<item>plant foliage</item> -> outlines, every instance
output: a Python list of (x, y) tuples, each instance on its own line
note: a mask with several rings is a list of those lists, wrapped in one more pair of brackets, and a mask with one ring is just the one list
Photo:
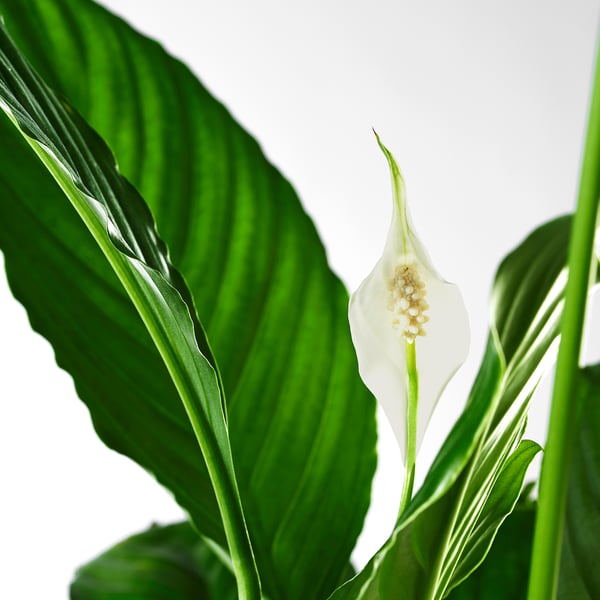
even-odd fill
[[(509, 572), (506, 594), (521, 586), (530, 539), (527, 533), (517, 553), (506, 540), (516, 527), (529, 531), (532, 509), (518, 505), (527, 469), (541, 447), (523, 438), (530, 399), (554, 357), (563, 299), (571, 217), (563, 217), (539, 227), (502, 262), (495, 277), (488, 346), (464, 411), (444, 443), (423, 484), (401, 516), (388, 540), (362, 571), (354, 576), (348, 561), (364, 520), (375, 466), (375, 402), (359, 379), (347, 321), (347, 292), (328, 266), (323, 246), (289, 183), (265, 158), (258, 145), (185, 66), (116, 17), (89, 0), (0, 0), (0, 99), (3, 158), (0, 162), (0, 240), (11, 290), (27, 310), (33, 328), (51, 341), (59, 365), (69, 372), (102, 440), (152, 473), (189, 514), (189, 523), (152, 528), (115, 546), (78, 571), (70, 592), (74, 600), (133, 598), (235, 598), (366, 600), (471, 598)], [(580, 387), (581, 409), (586, 412), (573, 466), (560, 583), (561, 598), (595, 598), (600, 590), (593, 558), (598, 553), (598, 368), (583, 372)]]

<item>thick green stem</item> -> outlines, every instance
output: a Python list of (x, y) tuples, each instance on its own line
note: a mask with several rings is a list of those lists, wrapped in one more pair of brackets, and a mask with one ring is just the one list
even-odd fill
[(406, 469), (400, 504), (399, 513), (399, 518), (407, 507), (412, 497), (415, 471), (416, 457), (417, 433), (417, 419), (419, 388), (417, 365), (416, 364), (416, 341), (405, 341), (405, 346), (407, 373), (407, 387), (408, 391), (406, 416), (407, 434)]
[(564, 310), (561, 323), (561, 338), (558, 355), (548, 435), (542, 467), (529, 587), (528, 600), (551, 600), (556, 597), (570, 460), (574, 438), (576, 434), (575, 421), (576, 410), (574, 405), (576, 376), (578, 370), (585, 308), (588, 292), (598, 201), (600, 194), (600, 60), (597, 58), (577, 207), (572, 226), (568, 263), (569, 275), (566, 287)]

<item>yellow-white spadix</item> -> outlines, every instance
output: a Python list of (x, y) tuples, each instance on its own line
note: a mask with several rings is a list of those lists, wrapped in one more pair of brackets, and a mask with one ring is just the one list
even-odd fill
[(372, 271), (350, 298), (349, 318), (353, 342), (357, 353), (360, 375), (367, 386), (381, 404), (393, 428), (404, 462), (414, 460), (436, 404), (446, 384), (466, 358), (469, 345), (469, 328), (466, 310), (459, 289), (438, 275), (421, 243), (415, 234), (407, 211), (405, 187), (401, 173), (392, 155), (377, 137), (378, 142), (389, 164), (392, 179), (393, 203), (392, 221), (382, 256)]

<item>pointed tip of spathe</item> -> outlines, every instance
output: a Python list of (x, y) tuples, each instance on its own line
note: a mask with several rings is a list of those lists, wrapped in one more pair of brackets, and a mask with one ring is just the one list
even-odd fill
[(385, 145), (382, 141), (381, 138), (373, 126), (372, 130), (376, 138), (376, 140), (388, 163), (393, 176), (398, 177), (403, 180), (401, 172), (395, 159), (393, 155), (389, 149)]
[(390, 152), (381, 140), (380, 136), (373, 126), (372, 130), (375, 137), (378, 145), (386, 157), (388, 161), (392, 160), (393, 161), (394, 160)]
[(375, 129), (373, 128), (374, 133), (378, 144), (387, 161), (390, 171), (392, 182), (394, 202), (401, 220), (405, 224), (404, 228), (406, 234), (408, 230), (408, 217), (406, 213), (406, 194), (404, 178), (400, 169), (391, 151), (384, 145)]

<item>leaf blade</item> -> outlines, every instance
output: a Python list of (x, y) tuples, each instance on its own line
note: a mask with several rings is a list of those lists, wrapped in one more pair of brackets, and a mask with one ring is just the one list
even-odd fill
[(187, 522), (164, 526), (154, 525), (146, 531), (127, 538), (78, 569), (70, 588), (70, 600), (116, 600), (126, 598), (130, 600), (171, 600), (175, 597), (179, 600), (235, 600), (237, 596), (234, 576), (210, 553), (210, 549), (198, 536)]
[(597, 597), (600, 592), (600, 578), (597, 567), (597, 557), (600, 550), (599, 540), (600, 526), (600, 470), (599, 466), (600, 446), (598, 441), (600, 428), (600, 364), (582, 370), (579, 375), (577, 405), (575, 409), (579, 414), (579, 431), (571, 462), (563, 538), (557, 597), (566, 600), (573, 597), (584, 599)]
[[(272, 599), (284, 595), (328, 594), (339, 581), (366, 513), (375, 461), (375, 403), (359, 382), (345, 318), (347, 294), (327, 267), (324, 250), (290, 186), (265, 159), (258, 146), (179, 62), (92, 3), (72, 1), (41, 2), (26, 0), (22, 3), (0, 2), (8, 24), (19, 31), (18, 40), (44, 77), (77, 107), (110, 144), (122, 170), (143, 193), (168, 244), (171, 257), (184, 276), (217, 357), (227, 395), (231, 442), (248, 524)], [(131, 392), (131, 376), (115, 363), (105, 365), (105, 370), (122, 372), (119, 390), (157, 429), (158, 442), (178, 436), (177, 448), (160, 445), (160, 457), (146, 435), (135, 449), (128, 433), (135, 428), (135, 419), (121, 406), (109, 406), (125, 425), (119, 428), (102, 403), (108, 392), (90, 399), (91, 385), (78, 382), (78, 389), (85, 388), (97, 430), (114, 446), (132, 455), (171, 488), (205, 533), (224, 544), (214, 498), (189, 440), (189, 432), (170, 388), (163, 383), (156, 360), (144, 342), (139, 361), (151, 364), (152, 382), (143, 382), (143, 395)], [(69, 349), (69, 367), (81, 371), (82, 358)], [(61, 336), (43, 314), (36, 320), (55, 337)], [(30, 288), (23, 302), (31, 307), (40, 291)], [(6, 261), (15, 290), (19, 269), (9, 266), (14, 257)], [(159, 168), (167, 154), (179, 168)], [(128, 370), (137, 374), (141, 369), (136, 360), (128, 359)], [(138, 327), (120, 313), (124, 329)], [(102, 285), (110, 278), (98, 265)], [(53, 65), (50, 56), (61, 56), (61, 66)], [(177, 473), (179, 460), (185, 465), (186, 473)], [(133, 98), (145, 99), (138, 110)], [(297, 547), (305, 546), (299, 561)], [(262, 449), (267, 438), (270, 450)]]
[(260, 594), (260, 586), (246, 529), (234, 471), (216, 363), (201, 352), (201, 346), (208, 351), (208, 343), (194, 311), (190, 295), (182, 278), (171, 265), (164, 243), (158, 238), (151, 214), (140, 195), (119, 173), (110, 150), (65, 101), (61, 103), (30, 67), (10, 38), (4, 26), (0, 24), (0, 107), (50, 173), (77, 212), (127, 292), (162, 358), (184, 406), (206, 465), (216, 496), (235, 570), (241, 598), (257, 598)]

